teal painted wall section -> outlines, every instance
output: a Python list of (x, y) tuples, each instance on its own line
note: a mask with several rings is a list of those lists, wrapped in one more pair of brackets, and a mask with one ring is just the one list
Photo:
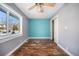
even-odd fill
[(29, 37), (50, 37), (50, 20), (48, 19), (29, 19), (29, 32), (28, 30), (29, 34)]

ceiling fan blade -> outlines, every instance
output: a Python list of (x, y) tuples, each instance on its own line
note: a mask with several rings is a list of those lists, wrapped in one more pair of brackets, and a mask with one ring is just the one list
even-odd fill
[(57, 3), (44, 3), (44, 6), (54, 7), (56, 4)]
[(32, 6), (27, 10), (30, 10), (36, 7), (36, 5), (34, 5)]

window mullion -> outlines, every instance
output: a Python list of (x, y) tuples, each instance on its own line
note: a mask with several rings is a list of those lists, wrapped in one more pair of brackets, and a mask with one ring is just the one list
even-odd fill
[(8, 33), (9, 30), (9, 12), (7, 10), (7, 35), (9, 32)]

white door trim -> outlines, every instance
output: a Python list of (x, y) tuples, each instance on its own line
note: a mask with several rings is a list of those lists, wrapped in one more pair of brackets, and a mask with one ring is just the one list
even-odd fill
[[(57, 43), (58, 43), (58, 15), (54, 16), (50, 21), (50, 29), (51, 41), (52, 39), (52, 21), (56, 22), (55, 21), (56, 19), (57, 22), (57, 35), (56, 35), (55, 30), (54, 28), (54, 42)], [(57, 38), (55, 38), (55, 36), (57, 36)], [(54, 22), (54, 24), (55, 24), (55, 23)]]

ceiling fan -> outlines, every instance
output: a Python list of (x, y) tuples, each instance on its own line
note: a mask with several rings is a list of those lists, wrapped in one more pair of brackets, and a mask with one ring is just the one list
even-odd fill
[(44, 12), (43, 6), (52, 7), (54, 7), (56, 3), (36, 3), (27, 10), (31, 10), (35, 8), (36, 7), (39, 7), (36, 9), (40, 8), (39, 9), (40, 12)]

